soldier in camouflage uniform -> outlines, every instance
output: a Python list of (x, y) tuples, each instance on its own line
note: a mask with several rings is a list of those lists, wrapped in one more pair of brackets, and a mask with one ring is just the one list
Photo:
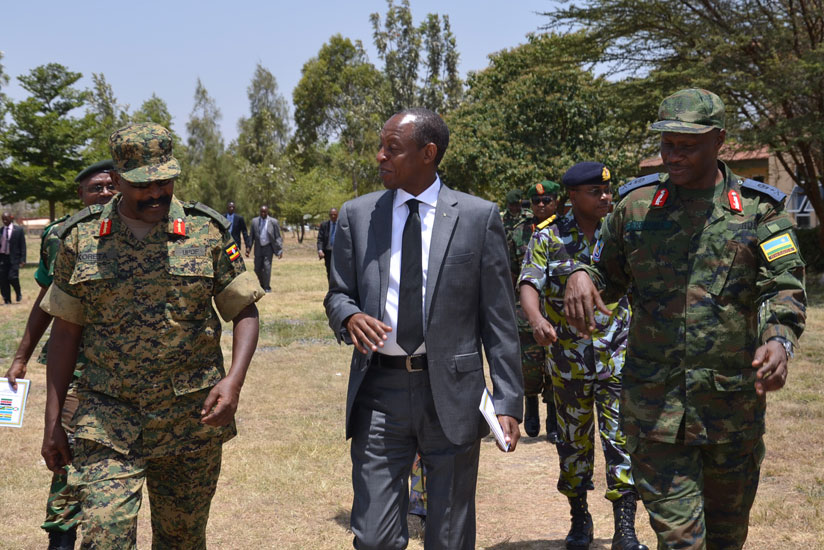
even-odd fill
[(557, 207), (557, 197), (560, 186), (554, 182), (547, 180), (530, 186), (527, 195), (532, 205), (531, 215), (522, 217), (506, 234), (510, 258), (510, 268), (516, 291), (516, 305), (525, 393), (524, 428), (528, 436), (534, 437), (540, 434), (540, 424), (538, 400), (539, 394), (546, 405), (546, 438), (551, 443), (558, 443), (557, 423), (552, 386), (547, 369), (546, 349), (536, 342), (519, 300), (517, 281), (530, 238), (537, 227), (545, 227), (554, 221)]
[(637, 496), (631, 473), (625, 438), (619, 426), (619, 401), (627, 335), (630, 324), (630, 307), (626, 296), (622, 296), (609, 306), (610, 314), (597, 316), (595, 333), (586, 337), (567, 324), (563, 310), (563, 290), (571, 269), (579, 264), (588, 264), (602, 225), (602, 220), (609, 210), (612, 198), (610, 174), (605, 165), (595, 162), (581, 162), (564, 173), (562, 182), (569, 193), (572, 209), (552, 225), (539, 225), (528, 245), (519, 280), (521, 303), (538, 342), (550, 346), (548, 358), (557, 409), (560, 441), (557, 447), (560, 465), (558, 488), (570, 501), (572, 525), (565, 542), (568, 549), (587, 549), (593, 539), (593, 523), (587, 504), (587, 492), (593, 490), (594, 450), (594, 407), (598, 414), (598, 426), (605, 459), (607, 486), (606, 498), (613, 503), (615, 525), (612, 550), (648, 550), (637, 539), (634, 528)]
[(521, 205), (522, 194), (520, 190), (516, 189), (511, 189), (506, 196), (506, 209), (501, 213), (502, 222), (505, 232), (508, 234), (517, 223), (522, 220), (524, 216), (531, 216), (531, 212), (524, 212)]
[(621, 401), (622, 423), (632, 461), (633, 475), (658, 537), (658, 548), (731, 550), (742, 548), (747, 537), (749, 513), (756, 493), (764, 451), (766, 392), (784, 387), (789, 359), (805, 324), (804, 267), (791, 221), (783, 207), (784, 194), (769, 185), (739, 177), (716, 158), (725, 138), (723, 104), (718, 96), (705, 90), (685, 89), (663, 100), (653, 130), (661, 132), (660, 151), (667, 173), (646, 176), (621, 187), (622, 199), (606, 224), (593, 256), (595, 264), (569, 276), (564, 303), (570, 322), (585, 332), (593, 327), (593, 305), (606, 312), (603, 303), (632, 289), (634, 317), (630, 330)]
[[(243, 381), (258, 338), (258, 316), (255, 302), (264, 295), (255, 277), (247, 272), (224, 217), (200, 203), (182, 203), (173, 196), (174, 180), (180, 172), (168, 130), (152, 123), (127, 126), (111, 135), (110, 146), (117, 171), (111, 175), (121, 191), (108, 205), (85, 208), (63, 224), (53, 284), (43, 305), (56, 317), (48, 356), (46, 418), (42, 453), (50, 470), (57, 471), (71, 461), (75, 469), (82, 510), (82, 548), (135, 548), (137, 515), (145, 480), (151, 498), (153, 548), (205, 549), (205, 529), (220, 469), (221, 444), (235, 435), (234, 415)], [(75, 417), (75, 443), (73, 459), (58, 419), (82, 338), (87, 363), (78, 384), (79, 405)], [(221, 325), (211, 299), (223, 318), (234, 323), (232, 366), (225, 375), (220, 345)]]
[[(51, 316), (40, 308), (40, 304), (53, 278), (55, 260), (59, 244), (58, 231), (68, 215), (49, 224), (44, 230), (41, 240), (39, 264), (34, 276), (41, 289), (32, 308), (20, 343), (5, 377), (16, 388), (16, 378), (25, 378), (27, 364), (33, 352), (52, 320)], [(46, 507), (46, 518), (41, 527), (49, 533), (49, 550), (66, 550), (74, 548), (78, 519), (80, 508), (75, 493), (67, 482), (68, 467), (53, 475)], [(110, 201), (115, 192), (115, 187), (108, 172), (114, 168), (112, 160), (104, 160), (88, 167), (79, 173), (75, 179), (79, 197), (84, 205), (105, 204)], [(83, 358), (80, 354), (61, 414), (61, 422), (71, 441), (73, 432), (70, 422), (77, 405), (75, 383), (82, 371)], [(45, 363), (46, 344), (37, 362)]]

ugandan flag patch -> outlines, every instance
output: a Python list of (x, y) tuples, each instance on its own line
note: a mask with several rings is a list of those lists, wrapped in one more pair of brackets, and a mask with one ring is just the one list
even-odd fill
[(240, 257), (240, 253), (238, 248), (236, 244), (232, 244), (232, 245), (226, 248), (225, 251), (231, 261), (233, 261)]
[(789, 233), (784, 233), (776, 237), (770, 239), (761, 244), (760, 246), (767, 260), (771, 262), (784, 256), (797, 252), (797, 249)]

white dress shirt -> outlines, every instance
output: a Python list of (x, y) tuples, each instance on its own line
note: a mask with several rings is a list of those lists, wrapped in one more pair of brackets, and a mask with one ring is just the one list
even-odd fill
[[(388, 355), (407, 355), (397, 342), (397, 333), (399, 290), (401, 267), (401, 255), (403, 231), (409, 211), (406, 201), (413, 198), (421, 202), (418, 207), (421, 220), (422, 272), (422, 304), (424, 335), (426, 324), (425, 302), (429, 252), (439, 191), (441, 186), (440, 178), (436, 174), (436, 179), (427, 189), (416, 197), (401, 189), (396, 190), (393, 206), (389, 280), (383, 322), (391, 327), (392, 331), (387, 334), (388, 338), (384, 343), (383, 348), (379, 349), (380, 353)], [(426, 352), (425, 343), (422, 343), (413, 354), (421, 354)]]
[(265, 246), (269, 244), (270, 238), (269, 240), (268, 229), (269, 218), (268, 216), (265, 218), (260, 217), (259, 222), (259, 240), (261, 246)]

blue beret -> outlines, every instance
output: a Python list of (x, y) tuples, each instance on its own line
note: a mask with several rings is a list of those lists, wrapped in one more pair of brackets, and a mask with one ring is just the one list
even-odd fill
[(562, 182), (565, 187), (573, 187), (585, 185), (602, 185), (610, 183), (611, 176), (607, 167), (601, 163), (588, 161), (578, 163), (572, 167), (563, 175)]
[(110, 159), (100, 161), (87, 167), (78, 174), (74, 180), (75, 182), (79, 183), (85, 179), (93, 176), (101, 172), (114, 170), (114, 162)]

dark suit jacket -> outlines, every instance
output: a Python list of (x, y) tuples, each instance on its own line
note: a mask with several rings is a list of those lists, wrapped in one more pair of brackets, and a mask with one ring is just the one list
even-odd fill
[[(282, 252), (282, 246), (283, 242), (278, 222), (276, 218), (268, 216), (269, 223), (267, 225), (269, 237), (269, 241), (273, 248), (274, 255), (280, 256)], [(247, 243), (247, 249), (253, 247), (256, 256), (258, 253), (260, 242), (260, 234), (261, 218), (258, 216), (253, 218), (250, 227), (250, 239)]]
[(235, 212), (234, 217), (234, 221), (231, 230), (231, 235), (239, 247), (241, 247), (241, 234), (243, 238), (243, 243), (245, 243), (246, 247), (251, 247), (251, 244), (245, 220), (242, 216)]
[[(20, 226), (12, 223), (12, 230), (9, 247), (9, 256), (10, 264), (17, 265), (25, 262), (26, 258), (26, 253), (25, 230)], [(5, 226), (1, 225), (0, 227), (4, 233), (6, 230)]]
[[(489, 432), (478, 408), (485, 383), (482, 346), (487, 358), (494, 391), (493, 400), (497, 413), (521, 419), (523, 410), (523, 383), (512, 286), (504, 232), (497, 207), (492, 203), (442, 186), (439, 194), (430, 246), (425, 308), (426, 312), (425, 340), (432, 394), (439, 420), (446, 436), (456, 445), (468, 444)], [(382, 320), (385, 307), (389, 276), (393, 191), (380, 191), (357, 198), (344, 204), (340, 211), (334, 247), (329, 291), (324, 301), (330, 325), (340, 340), (349, 338), (343, 322), (354, 313), (362, 312)], [(346, 410), (347, 437), (351, 436), (350, 418), (355, 397), (369, 367), (369, 358), (354, 349), (351, 363)]]
[[(333, 248), (330, 243), (331, 231), (331, 220), (326, 220), (320, 224), (317, 240), (317, 250), (326, 252), (329, 251)], [(338, 224), (338, 229), (340, 227)]]

